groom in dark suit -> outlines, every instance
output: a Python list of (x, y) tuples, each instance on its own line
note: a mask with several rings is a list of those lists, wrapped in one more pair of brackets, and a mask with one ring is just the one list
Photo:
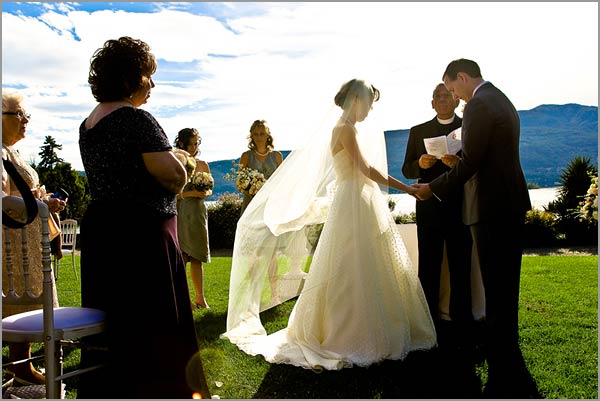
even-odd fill
[(488, 364), (488, 379), (484, 391), (485, 396), (496, 398), (538, 398), (537, 390), (525, 365), (518, 343), (518, 306), (525, 214), (531, 207), (526, 181), (521, 167), (519, 154), (520, 122), (518, 113), (507, 96), (489, 82), (483, 80), (479, 67), (475, 61), (459, 58), (448, 65), (442, 79), (448, 90), (466, 102), (463, 114), (462, 135), (462, 156), (453, 169), (427, 184), (413, 184), (420, 187), (416, 195), (419, 199), (427, 199), (435, 195), (442, 203), (455, 188), (464, 187), (463, 222), (470, 226), (473, 239), (477, 250), (485, 293), (486, 309), (486, 357)]

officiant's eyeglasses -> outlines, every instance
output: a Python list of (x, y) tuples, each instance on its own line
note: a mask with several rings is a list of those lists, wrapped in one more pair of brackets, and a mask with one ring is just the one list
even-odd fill
[(21, 120), (25, 119), (24, 118), (28, 120), (31, 118), (31, 114), (22, 112), (23, 111), (19, 111), (15, 112), (2, 112), (3, 115), (15, 115)]

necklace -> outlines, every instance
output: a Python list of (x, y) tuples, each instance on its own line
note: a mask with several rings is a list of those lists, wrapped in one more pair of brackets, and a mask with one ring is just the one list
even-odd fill
[(354, 122), (352, 122), (346, 118), (344, 117), (342, 117), (342, 120), (345, 122), (350, 125), (354, 125)]
[(269, 153), (268, 149), (265, 153), (263, 153), (259, 152), (255, 149), (252, 150), (259, 156), (263, 157), (268, 155)]

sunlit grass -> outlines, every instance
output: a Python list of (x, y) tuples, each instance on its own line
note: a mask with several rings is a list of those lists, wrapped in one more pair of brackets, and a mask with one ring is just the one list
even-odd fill
[[(542, 395), (547, 398), (564, 399), (596, 399), (598, 394), (597, 331), (598, 301), (598, 256), (524, 256), (522, 267), (520, 313), (521, 346), (525, 359)], [(197, 329), (208, 382), (212, 393), (226, 398), (402, 398), (402, 385), (390, 391), (391, 381), (402, 379), (393, 377), (395, 370), (404, 371), (413, 362), (389, 362), (382, 367), (363, 369), (357, 368), (319, 374), (297, 367), (267, 364), (263, 358), (246, 355), (228, 341), (219, 338), (219, 334), (225, 331), (230, 258), (213, 258), (213, 263), (205, 265), (206, 297), (212, 308), (196, 312)], [(284, 327), (295, 301), (289, 301), (262, 314), (261, 317), (268, 333)], [(485, 364), (480, 364), (477, 371), (480, 379), (485, 380), (487, 374)], [(420, 398), (412, 385), (407, 384), (409, 398)], [(219, 388), (215, 382), (224, 383)]]
[[(524, 256), (521, 279), (520, 320), (521, 348), (530, 371), (543, 397), (555, 399), (598, 399), (598, 256)], [(433, 384), (419, 377), (419, 369), (429, 369), (425, 357), (417, 353), (403, 361), (389, 361), (367, 368), (355, 368), (317, 374), (309, 370), (286, 365), (269, 365), (261, 356), (253, 357), (242, 352), (228, 341), (219, 337), (225, 330), (231, 257), (212, 257), (212, 263), (204, 265), (206, 298), (211, 307), (207, 310), (194, 310), (197, 331), (206, 378), (212, 393), (224, 398), (242, 399), (247, 398), (438, 398), (427, 391)], [(80, 306), (80, 282), (76, 280), (70, 264), (63, 260), (57, 287), (61, 306)], [(295, 301), (291, 300), (260, 315), (269, 333), (285, 326)], [(65, 356), (65, 372), (73, 369), (79, 362), (79, 351), (72, 351)], [(68, 398), (75, 398), (77, 378), (66, 380)], [(476, 372), (481, 380), (486, 380), (486, 366), (480, 363)], [(190, 299), (194, 297), (192, 285), (189, 281)], [(453, 393), (444, 398), (463, 398)], [(34, 345), (34, 352), (41, 352), (39, 345)], [(3, 358), (7, 357), (7, 348), (3, 346)]]

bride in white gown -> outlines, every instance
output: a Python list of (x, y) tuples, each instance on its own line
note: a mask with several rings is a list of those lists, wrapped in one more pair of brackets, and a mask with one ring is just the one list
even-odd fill
[[(335, 370), (354, 365), (367, 366), (385, 359), (402, 359), (412, 351), (436, 346), (436, 333), (415, 269), (395, 225), (380, 185), (411, 193), (413, 189), (387, 174), (383, 132), (358, 135), (355, 124), (365, 120), (380, 92), (364, 81), (355, 79), (343, 84), (334, 102), (344, 110), (330, 137), (321, 140), (316, 137), (309, 147), (292, 152), (254, 199), (238, 223), (232, 267), (226, 338), (250, 355), (262, 354), (269, 363), (286, 363), (306, 368)], [(268, 336), (260, 320), (260, 311), (294, 296), (299, 296), (285, 328)], [(279, 258), (278, 293), (271, 293), (267, 265), (273, 255)], [(307, 233), (322, 221), (324, 226), (311, 261)], [(310, 266), (309, 274), (303, 273)]]

